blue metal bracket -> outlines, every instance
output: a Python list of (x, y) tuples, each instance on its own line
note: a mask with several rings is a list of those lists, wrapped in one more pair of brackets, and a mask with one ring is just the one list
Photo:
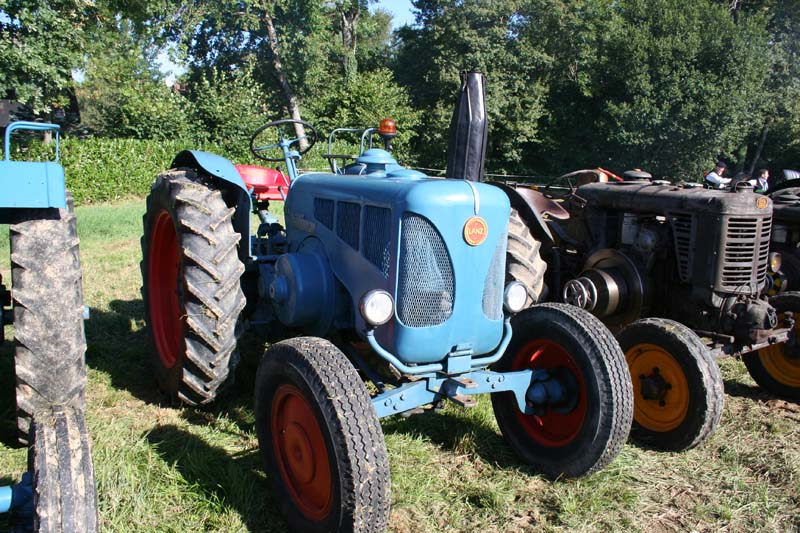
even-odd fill
[(25, 523), (29, 522), (33, 527), (33, 517), (34, 513), (33, 500), (33, 478), (31, 472), (27, 472), (23, 474), (21, 482), (10, 487), (6, 486), (0, 487), (0, 513), (15, 512), (15, 521)]
[(6, 128), (4, 142), (4, 161), (11, 161), (10, 156), (10, 141), (11, 135), (14, 131), (19, 130), (44, 131), (55, 131), (56, 135), (55, 154), (55, 162), (59, 162), (59, 134), (60, 126), (56, 124), (20, 121), (9, 124)]
[[(366, 332), (366, 339), (371, 348), (382, 358), (394, 366), (402, 373), (412, 375), (421, 375), (444, 371), (444, 365), (440, 363), (433, 363), (414, 366), (410, 366), (403, 363), (394, 355), (382, 347), (375, 337), (374, 330), (371, 329)], [(474, 369), (488, 366), (501, 358), (511, 340), (512, 334), (512, 329), (510, 323), (510, 318), (506, 317), (504, 321), (504, 333), (500, 343), (496, 350), (490, 355), (482, 358), (474, 359), (456, 354), (456, 358), (461, 360), (455, 363), (456, 372), (450, 370), (451, 365), (448, 361), (448, 372), (454, 373), (459, 373), (470, 368)]]
[(7, 513), (11, 509), (12, 495), (12, 487), (8, 486), (2, 486), (0, 489), (0, 513)]

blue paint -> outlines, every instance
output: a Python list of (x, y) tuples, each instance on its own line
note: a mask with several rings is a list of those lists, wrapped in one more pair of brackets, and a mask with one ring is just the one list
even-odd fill
[(2, 486), (0, 489), (0, 513), (7, 513), (11, 509), (12, 495), (12, 488), (9, 486)]
[[(0, 208), (66, 208), (66, 199), (65, 180), (63, 168), (58, 162), (59, 154), (59, 139), (58, 134), (59, 126), (54, 124), (23, 122), (13, 122), (7, 126), (4, 141), (4, 160), (0, 162), (0, 188), (4, 192), (0, 197)], [(56, 131), (56, 161), (37, 162), (17, 161), (11, 160), (10, 138), (13, 132), (20, 130), (49, 131)]]

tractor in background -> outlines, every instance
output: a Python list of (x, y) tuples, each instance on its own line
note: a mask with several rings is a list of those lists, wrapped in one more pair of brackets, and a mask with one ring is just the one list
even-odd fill
[[(58, 124), (15, 122), (6, 126), (4, 143), (4, 159), (0, 164), (0, 222), (10, 225), (11, 279), (10, 290), (0, 277), (1, 326), (13, 324), (15, 344), (16, 409), (20, 443), (29, 446), (29, 470), (18, 484), (0, 488), (0, 513), (10, 512), (14, 532), (35, 531), (53, 533), (94, 532), (99, 530), (94, 475), (84, 414), (86, 375), (81, 272), (75, 216), (71, 196), (66, 192), (63, 167), (58, 163)], [(39, 162), (16, 161), (11, 159), (11, 135), (20, 130), (55, 132), (55, 161)]]
[(658, 449), (681, 450), (698, 445), (712, 434), (721, 416), (724, 399), (723, 383), (714, 357), (741, 356), (751, 376), (760, 386), (774, 394), (796, 400), (800, 397), (800, 350), (797, 345), (795, 316), (800, 310), (800, 293), (786, 292), (770, 299), (771, 277), (780, 270), (779, 258), (770, 254), (770, 239), (787, 232), (773, 229), (773, 204), (768, 197), (755, 194), (750, 184), (742, 183), (733, 191), (710, 191), (692, 184), (674, 184), (627, 173), (623, 181), (605, 183), (593, 178), (567, 190), (514, 188), (528, 205), (548, 214), (542, 224), (532, 224), (533, 234), (543, 242), (543, 255), (551, 267), (545, 276), (550, 300), (566, 302), (593, 313), (615, 332), (627, 359), (633, 381), (635, 402), (632, 436)]
[[(257, 371), (255, 397), (256, 429), (265, 467), (291, 527), (303, 531), (383, 531), (387, 526), (390, 504), (390, 472), (380, 418), (424, 412), (447, 401), (466, 407), (476, 406), (476, 395), (489, 393), (499, 426), (510, 446), (534, 469), (551, 478), (584, 476), (609, 464), (626, 441), (632, 416), (631, 386), (621, 349), (602, 323), (586, 311), (562, 304), (547, 304), (523, 310), (529, 297), (523, 284), (505, 279), (510, 207), (508, 198), (499, 188), (462, 179), (436, 179), (399, 165), (389, 150), (397, 128), (389, 119), (362, 131), (359, 154), (326, 154), (332, 171), (298, 174), (297, 163), (318, 138), (312, 124), (304, 123), (306, 139), (296, 137), (293, 120), (279, 120), (257, 129), (249, 145), (255, 157), (284, 165), (286, 174), (274, 169), (235, 166), (221, 157), (197, 151), (183, 151), (153, 184), (144, 217), (142, 274), (147, 326), (158, 384), (173, 398), (191, 406), (212, 402), (230, 379), (238, 361), (237, 342), (245, 323), (281, 340), (268, 347)], [(284, 201), (285, 226), (266, 209), (275, 200)], [(250, 231), (251, 212), (260, 220), (255, 232)]]

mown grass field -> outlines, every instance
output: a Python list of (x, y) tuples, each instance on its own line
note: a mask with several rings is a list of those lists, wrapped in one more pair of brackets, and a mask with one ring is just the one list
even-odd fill
[[(384, 420), (383, 425), (390, 455), (393, 482), (391, 528), (394, 532), (579, 530), (700, 531), (800, 530), (800, 406), (772, 398), (758, 390), (739, 361), (721, 362), (726, 388), (726, 405), (721, 427), (706, 445), (683, 454), (660, 453), (628, 444), (610, 468), (588, 479), (551, 483), (525, 469), (499, 435), (487, 397), (476, 408), (469, 411), (449, 404), (443, 413)], [(139, 245), (143, 199), (78, 208), (85, 300), (93, 314), (87, 324), (89, 382), (87, 400), (102, 525), (106, 531), (286, 531), (286, 527), (261, 466), (252, 411), (253, 375), (264, 347), (251, 332), (242, 343), (243, 359), (234, 389), (210, 410), (178, 409), (163, 405), (151, 375), (143, 328), (143, 306), (140, 294)], [(11, 344), (7, 342), (0, 350), (0, 485), (17, 480), (26, 466), (26, 451), (14, 446), (14, 403)], [(7, 229), (3, 227), (0, 239), (1, 274), (9, 279)], [(0, 531), (9, 528), (0, 518)]]

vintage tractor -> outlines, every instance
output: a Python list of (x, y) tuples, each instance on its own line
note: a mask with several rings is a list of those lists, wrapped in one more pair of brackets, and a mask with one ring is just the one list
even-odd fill
[(705, 190), (692, 184), (676, 185), (632, 175), (625, 182), (588, 183), (561, 194), (521, 187), (517, 190), (550, 214), (546, 226), (550, 240), (541, 231), (537, 234), (545, 240), (544, 257), (560, 268), (549, 270), (546, 280), (553, 296), (590, 311), (616, 332), (632, 375), (635, 400), (633, 435), (653, 446), (676, 451), (697, 445), (712, 434), (721, 416), (724, 398), (722, 381), (714, 356), (742, 356), (749, 371), (758, 384), (775, 394), (796, 399), (800, 390), (800, 365), (793, 313), (800, 312), (800, 293), (787, 292), (768, 302), (767, 297), (769, 265), (770, 234), (772, 226), (772, 202), (745, 183), (730, 192)]
[[(5, 132), (4, 159), (0, 164), (0, 222), (10, 225), (11, 287), (9, 291), (0, 277), (0, 298), (2, 302), (2, 326), (13, 324), (15, 344), (14, 364), (18, 429), (21, 442), (29, 446), (29, 470), (20, 483), (10, 487), (0, 487), (0, 513), (10, 512), (14, 531), (64, 532), (97, 532), (98, 522), (94, 475), (84, 414), (86, 373), (85, 360), (84, 313), (76, 220), (70, 195), (66, 192), (63, 167), (58, 163), (58, 126), (52, 124), (17, 122), (8, 125)], [(55, 162), (11, 161), (11, 135), (20, 129), (55, 133)]]
[[(197, 151), (182, 152), (152, 186), (144, 219), (142, 274), (146, 316), (158, 382), (171, 397), (191, 405), (211, 402), (231, 376), (237, 362), (236, 342), (246, 322), (281, 340), (268, 348), (257, 371), (255, 397), (256, 429), (266, 468), (292, 529), (307, 531), (382, 531), (388, 524), (391, 476), (379, 418), (423, 412), (448, 400), (465, 407), (475, 406), (477, 394), (491, 393), (493, 408), (504, 437), (525, 462), (548, 477), (588, 475), (612, 461), (627, 438), (632, 412), (631, 385), (620, 348), (601, 322), (585, 311), (563, 304), (548, 304), (521, 311), (528, 297), (522, 284), (505, 280), (509, 200), (498, 188), (458, 179), (434, 179), (398, 165), (388, 149), (397, 129), (390, 119), (363, 131), (358, 155), (326, 154), (333, 171), (298, 175), (297, 163), (318, 137), (312, 125), (303, 122), (305, 140), (295, 133), (296, 120), (282, 120), (259, 127), (249, 145), (255, 157), (284, 164), (287, 172), (251, 166), (236, 167), (221, 157)], [(284, 200), (285, 228), (267, 209), (269, 201)], [(254, 236), (250, 231), (251, 212), (261, 220)], [(372, 147), (375, 136), (383, 138), (384, 148)]]

